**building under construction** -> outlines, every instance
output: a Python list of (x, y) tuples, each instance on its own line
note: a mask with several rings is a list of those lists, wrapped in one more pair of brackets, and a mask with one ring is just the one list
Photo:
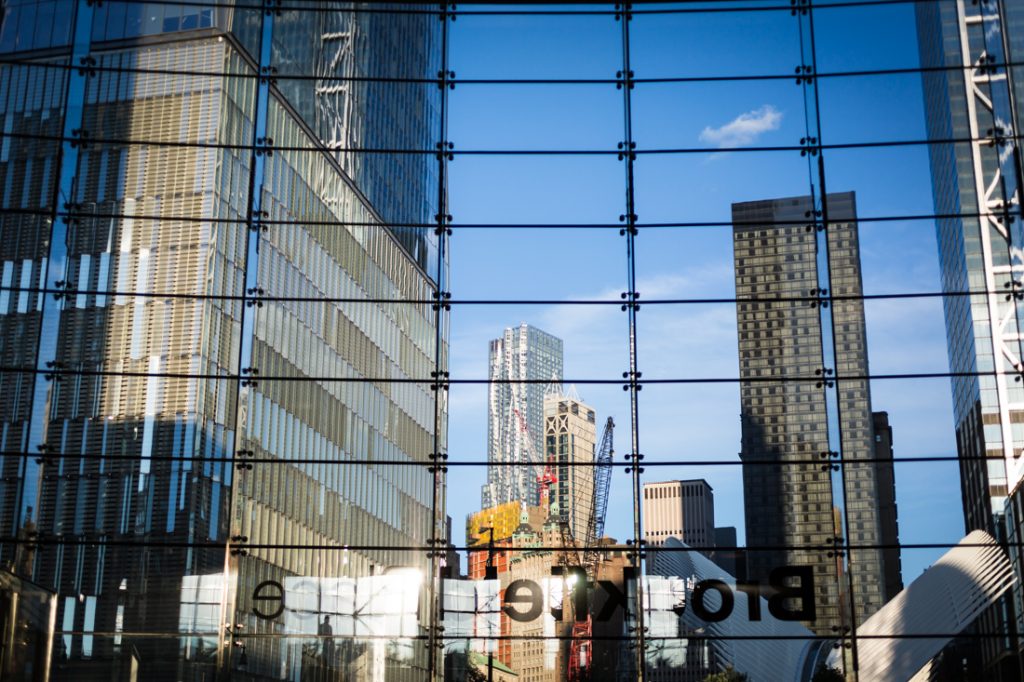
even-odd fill
[[(609, 418), (599, 442), (595, 410), (581, 400), (573, 387), (565, 390), (555, 381), (544, 389), (543, 412), (543, 460), (533, 446), (533, 432), (516, 407), (513, 413), (527, 464), (519, 468), (531, 479), (539, 504), (533, 504), (526, 498), (489, 507), (467, 517), (467, 540), (478, 549), (470, 551), (468, 576), (472, 579), (499, 579), (502, 602), (507, 588), (519, 580), (542, 586), (544, 607), (540, 616), (524, 622), (501, 613), (500, 643), (490, 649), (496, 662), (507, 666), (528, 680), (585, 680), (594, 657), (591, 589), (603, 555), (593, 549), (602, 535), (611, 473), (613, 421)], [(574, 611), (580, 602), (572, 598), (581, 590), (587, 591), (585, 614)]]

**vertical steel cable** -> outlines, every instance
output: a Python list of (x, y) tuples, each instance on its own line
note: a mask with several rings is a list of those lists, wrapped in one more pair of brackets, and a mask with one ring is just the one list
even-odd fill
[(626, 470), (631, 474), (633, 514), (633, 550), (630, 554), (635, 582), (636, 638), (633, 644), (636, 654), (636, 679), (641, 682), (645, 679), (646, 647), (646, 630), (643, 607), (643, 539), (641, 511), (641, 458), (639, 440), (639, 408), (638, 393), (640, 389), (637, 352), (637, 304), (635, 243), (637, 235), (634, 184), (635, 143), (632, 132), (631, 90), (633, 86), (633, 73), (631, 69), (629, 25), (632, 19), (631, 4), (626, 3), (616, 6), (616, 18), (621, 24), (622, 70), (617, 76), (617, 86), (623, 91), (623, 111), (624, 139), (619, 145), (619, 158), (625, 162), (625, 214), (619, 217), (625, 225), (619, 233), (626, 238), (627, 290), (623, 295), (628, 322), (629, 368), (624, 377), (627, 381), (623, 388), (629, 391), (630, 407), (630, 453), (626, 456), (633, 464)]
[(230, 677), (233, 666), (235, 635), (243, 625), (236, 623), (236, 602), (243, 571), (240, 564), (247, 552), (243, 547), (249, 540), (245, 533), (246, 526), (240, 512), (244, 503), (242, 482), (254, 466), (273, 467), (275, 463), (263, 462), (254, 464), (244, 461), (255, 453), (240, 446), (245, 436), (250, 410), (243, 408), (250, 399), (258, 369), (252, 366), (252, 351), (256, 333), (257, 301), (263, 293), (259, 287), (259, 242), (264, 226), (262, 219), (268, 217), (262, 207), (265, 161), (272, 145), (268, 133), (271, 64), (273, 48), (273, 18), (281, 13), (274, 0), (265, 0), (260, 14), (257, 71), (259, 75), (254, 92), (249, 158), (248, 199), (245, 225), (234, 226), (245, 230), (245, 259), (240, 268), (244, 284), (239, 324), (238, 359), (236, 371), (235, 432), (229, 471), (235, 471), (230, 489), (232, 497), (229, 507), (232, 511), (230, 536), (226, 540), (226, 564), (233, 569), (227, 574), (236, 576), (235, 583), (225, 582), (224, 606), (220, 621), (228, 626), (219, 629), (218, 667), (224, 675)]
[(437, 86), (440, 90), (439, 109), (439, 134), (436, 150), (438, 168), (437, 207), (435, 234), (438, 240), (437, 257), (437, 278), (433, 307), (435, 314), (435, 353), (431, 387), (435, 396), (433, 450), (430, 455), (433, 478), (431, 536), (429, 540), (429, 558), (430, 570), (429, 583), (431, 609), (429, 614), (428, 661), (428, 680), (438, 679), (444, 675), (444, 656), (438, 657), (444, 642), (441, 638), (442, 598), (440, 564), (446, 542), (445, 485), (447, 438), (442, 439), (441, 434), (447, 423), (446, 412), (448, 383), (447, 360), (445, 353), (445, 314), (449, 309), (445, 266), (447, 238), (450, 234), (451, 217), (447, 212), (447, 163), (451, 156), (451, 145), (447, 140), (447, 101), (452, 75), (448, 69), (448, 38), (449, 22), (454, 20), (454, 4), (442, 3), (438, 17), (441, 22), (440, 63)]
[[(856, 682), (858, 671), (856, 639), (857, 613), (851, 542), (850, 506), (847, 497), (848, 462), (839, 378), (834, 305), (830, 305), (830, 297), (835, 294), (831, 274), (831, 241), (834, 231), (829, 218), (818, 81), (814, 74), (818, 73), (812, 0), (794, 0), (794, 13), (798, 22), (802, 63), (798, 71), (798, 82), (802, 84), (805, 106), (805, 137), (801, 142), (808, 161), (808, 177), (811, 199), (809, 220), (815, 235), (817, 258), (817, 295), (821, 297), (819, 320), (821, 348), (820, 384), (825, 395), (826, 436), (829, 446), (828, 468), (831, 505), (841, 504), (843, 525), (840, 536), (833, 535), (829, 557), (845, 567), (848, 620), (840, 608), (839, 621), (834, 627), (839, 635), (844, 670), (848, 663), (853, 667), (845, 673)], [(837, 599), (844, 590), (843, 578), (837, 573)], [(844, 655), (847, 647), (851, 650), (849, 659)]]

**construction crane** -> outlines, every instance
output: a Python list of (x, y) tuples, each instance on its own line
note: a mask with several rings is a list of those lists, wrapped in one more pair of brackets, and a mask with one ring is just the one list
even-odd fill
[(612, 417), (608, 417), (595, 458), (594, 493), (590, 521), (588, 525), (585, 541), (585, 546), (589, 551), (600, 539), (604, 533), (605, 522), (612, 470), (612, 464), (614, 455), (613, 444), (613, 438), (614, 422)]
[(535, 473), (537, 482), (547, 490), (551, 484), (557, 482), (550, 462), (539, 456), (534, 447), (533, 438), (525, 419), (518, 409), (513, 406), (512, 411), (518, 422), (518, 427), (521, 434), (521, 439), (525, 444), (525, 449), (529, 465)]

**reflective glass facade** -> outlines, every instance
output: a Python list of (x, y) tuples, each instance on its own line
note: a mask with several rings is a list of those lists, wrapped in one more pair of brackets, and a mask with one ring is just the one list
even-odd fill
[[(991, 56), (1009, 63), (1021, 52), (1021, 8), (1010, 2), (978, 23), (964, 5), (950, 3), (920, 6), (916, 11), (922, 65), (935, 70), (922, 76), (929, 137), (934, 140), (960, 140), (959, 144), (941, 143), (929, 146), (934, 192), (938, 243), (944, 290), (988, 292), (1016, 287), (1022, 264), (1019, 251), (1020, 234), (1016, 225), (1005, 226), (997, 208), (1011, 198), (1021, 175), (996, 146), (970, 142), (980, 138), (1019, 130), (1020, 65), (991, 79), (975, 71), (943, 71), (943, 67), (976, 63)], [(950, 369), (963, 375), (952, 379), (965, 524), (966, 530), (983, 529), (1000, 536), (1019, 538), (1022, 519), (1011, 501), (1021, 486), (1019, 458), (1024, 450), (1024, 390), (1018, 382), (1005, 381), (998, 373), (1020, 373), (1020, 302), (1015, 298), (982, 293), (944, 299)], [(1019, 595), (986, 615), (982, 629), (989, 632), (1005, 631), (1024, 609)], [(985, 642), (985, 661), (995, 671), (1019, 645), (1008, 640)], [(1007, 674), (1014, 677), (1019, 671), (1011, 664)]]
[[(138, 3), (46, 2), (10, 7), (3, 28), (7, 53), (67, 47), (70, 24), (77, 40), (73, 50), (2, 67), (4, 132), (49, 133), (56, 141), (38, 144), (4, 142), (3, 257), (5, 291), (2, 312), (6, 365), (27, 370), (4, 373), (4, 484), (1, 513), (8, 534), (25, 542), (3, 544), (2, 556), (15, 573), (57, 593), (52, 675), (90, 679), (197, 679), (229, 669), (259, 679), (301, 679), (327, 669), (351, 679), (372, 679), (389, 669), (388, 679), (420, 679), (429, 665), (425, 646), (354, 642), (314, 656), (304, 636), (373, 634), (384, 628), (364, 597), (401, 584), (402, 635), (417, 637), (428, 629), (431, 563), (424, 554), (370, 548), (424, 546), (435, 536), (435, 475), (423, 465), (444, 443), (444, 407), (426, 386), (401, 379), (427, 376), (448, 351), (431, 300), (438, 268), (431, 230), (409, 226), (388, 230), (381, 219), (421, 225), (438, 201), (426, 160), (407, 170), (376, 156), (353, 167), (324, 139), (330, 124), (347, 135), (343, 146), (421, 147), (436, 135), (437, 90), (419, 86), (417, 93), (331, 93), (330, 105), (348, 111), (353, 120), (336, 121), (319, 84), (305, 79), (280, 90), (263, 66), (268, 48), (274, 62), (331, 79), (351, 74), (335, 56), (331, 30), (361, 44), (362, 68), (428, 75), (439, 34), (436, 19), (411, 17), (386, 43), (379, 40), (380, 20), (337, 13), (279, 12)], [(402, 120), (363, 136), (361, 120), (385, 110)], [(27, 26), (61, 16), (49, 37)], [(302, 21), (328, 15), (339, 25), (302, 26)], [(93, 67), (77, 73), (54, 67), (70, 61)], [(268, 594), (289, 608), (259, 607)], [(62, 122), (76, 140), (61, 145)], [(383, 176), (403, 191), (381, 189)], [(287, 45), (313, 47), (292, 55)]]
[(351, 3), (334, 0), (168, 1), (0, 0), (0, 680), (472, 682), (634, 680), (654, 682), (1021, 679), (1024, 464), (1024, 365), (1019, 315), (1024, 296), (1020, 88), (1024, 13), (1010, 0), (795, 0), (791, 3), (714, 0), (579, 5)]

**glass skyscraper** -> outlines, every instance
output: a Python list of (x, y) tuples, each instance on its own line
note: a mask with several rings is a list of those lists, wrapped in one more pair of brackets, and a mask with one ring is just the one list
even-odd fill
[(543, 470), (544, 452), (544, 401), (546, 381), (561, 385), (563, 373), (563, 345), (562, 340), (524, 322), (518, 327), (505, 329), (502, 337), (491, 341), (489, 348), (488, 443), (488, 482), (482, 487), (481, 506), (486, 508), (509, 502), (523, 502), (532, 506), (539, 504), (538, 467)]
[[(814, 573), (818, 618), (807, 626), (819, 634), (827, 634), (855, 619), (859, 624), (885, 604), (885, 557), (876, 547), (883, 537), (876, 466), (858, 461), (874, 459), (875, 447), (869, 385), (865, 322), (862, 291), (855, 195), (851, 192), (828, 195), (828, 254), (820, 253), (814, 229), (808, 229), (806, 216), (813, 206), (810, 196), (732, 204), (741, 390), (741, 428), (748, 578), (766, 583), (772, 569), (787, 565), (810, 566)], [(860, 378), (839, 380), (837, 422), (830, 421), (825, 384), (821, 308), (804, 298), (817, 286), (819, 268), (829, 268), (832, 292), (830, 337), (835, 349), (835, 376)], [(848, 561), (819, 549), (845, 536), (852, 547)], [(832, 466), (829, 428), (838, 428), (843, 464)]]
[[(302, 10), (161, 3), (62, 1), (3, 2), (0, 35), (0, 394), (0, 511), (2, 568), (57, 594), (51, 673), (58, 679), (205, 679), (229, 673), (251, 679), (424, 679), (428, 658), (432, 565), (423, 547), (443, 536), (444, 511), (429, 456), (445, 449), (443, 394), (421, 381), (446, 363), (445, 314), (429, 303), (444, 276), (433, 228), (439, 200), (435, 155), (402, 150), (432, 150), (440, 132), (438, 76), (441, 62), (441, 24), (435, 15), (304, 6)], [(378, 602), (386, 592), (401, 604)]]
[[(1013, 142), (1024, 122), (1019, 105), (1024, 99), (1024, 29), (1024, 6), (1008, 1), (984, 7), (961, 2), (915, 4), (921, 65), (930, 70), (922, 73), (937, 231), (943, 291), (958, 294), (944, 297), (950, 370), (957, 442), (966, 530), (983, 529), (1000, 538), (1019, 537), (1023, 520), (1008, 501), (1019, 496), (1024, 464), (1024, 385), (1017, 381), (1024, 370), (1024, 349), (1021, 338), (1024, 227), (1019, 218), (1021, 156)], [(1002, 636), (982, 639), (988, 676), (1019, 679), (1020, 664), (1005, 655), (1018, 646), (1010, 641), (1010, 621), (1022, 612), (1019, 595), (1015, 605), (1008, 601), (981, 619), (980, 632)], [(1018, 567), (1021, 550), (1014, 549)]]

